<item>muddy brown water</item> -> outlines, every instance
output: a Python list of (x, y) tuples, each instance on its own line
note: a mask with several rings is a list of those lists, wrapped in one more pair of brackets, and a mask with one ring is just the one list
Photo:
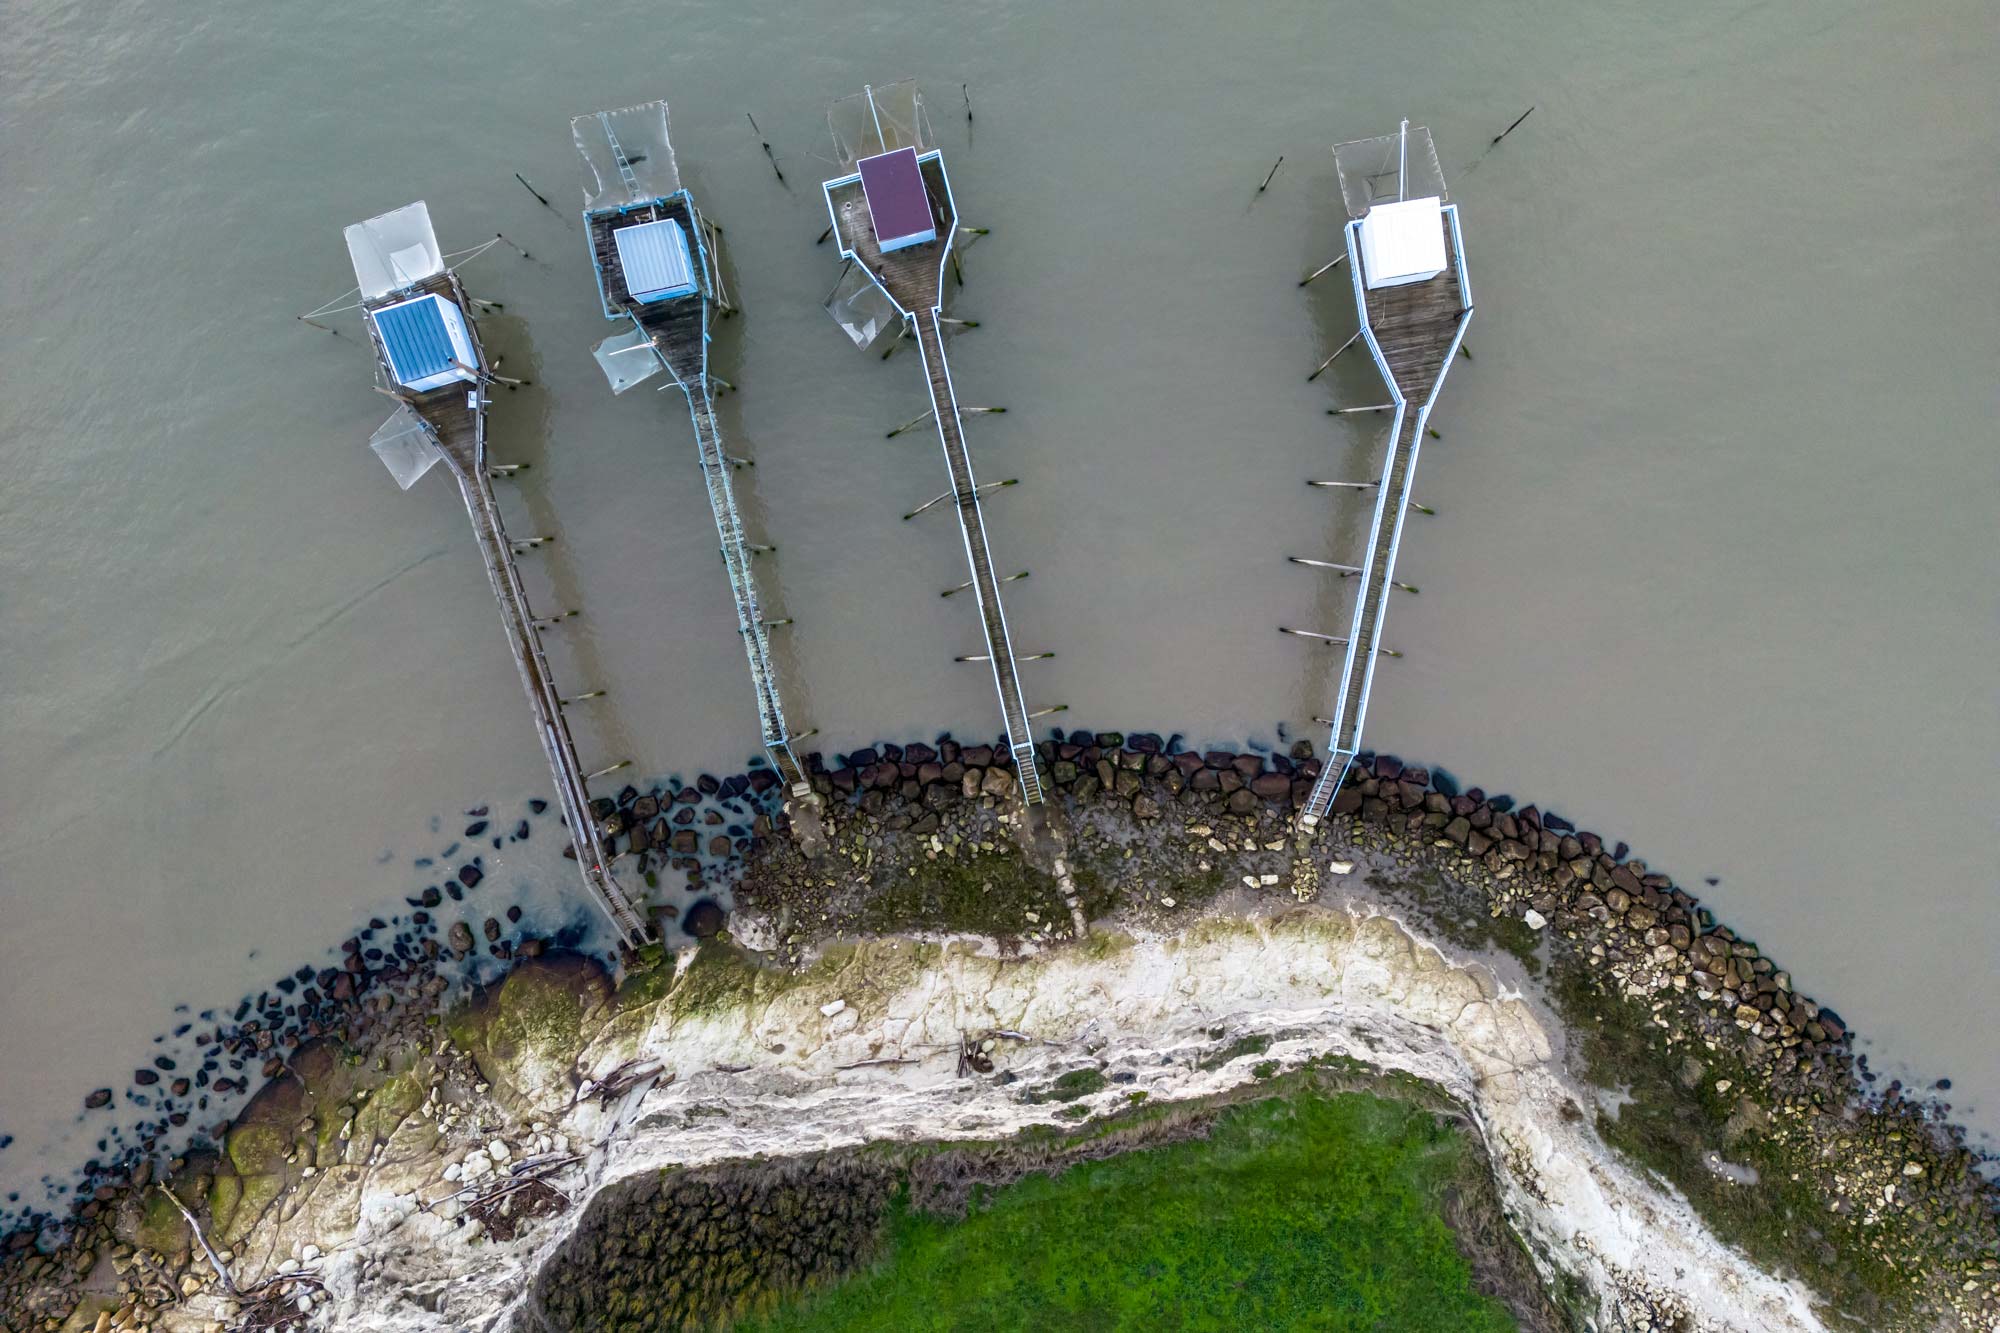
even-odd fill
[[(983, 226), (955, 312), (982, 322), (950, 349), (962, 400), (1010, 409), (968, 426), (982, 479), (1022, 478), (988, 509), (1012, 625), (1032, 706), (1068, 705), (1046, 723), (1182, 731), (1191, 743), (1320, 735), (1334, 662), (1276, 625), (1336, 628), (1346, 592), (1283, 558), (1358, 551), (1367, 509), (1302, 482), (1365, 474), (1381, 426), (1324, 412), (1376, 392), (1359, 361), (1309, 386), (1304, 377), (1353, 327), (1340, 275), (1297, 288), (1338, 237), (1329, 145), (1413, 118), (1433, 128), (1464, 220), (1477, 315), (1424, 454), (1400, 575), (1423, 590), (1394, 605), (1367, 738), (1617, 837), (1706, 896), (1915, 1076), (1946, 1076), (1979, 1126), (2000, 1124), (2000, 1045), (1982, 1011), (2000, 941), (2000, 898), (1984, 843), (1996, 743), (1991, 349), (2000, 330), (1981, 222), (1999, 200), (1989, 79), (2000, 45), (1990, 8), (1961, 0), (1902, 7), (1303, 5), (1113, 7), (715, 4), (425, 11), (375, 3), (279, 12), (234, 0), (184, 12), (23, 0), (0, 33), (1, 320), (0, 899), (7, 926), (0, 1003), (0, 1188), (32, 1193), (42, 1172), (94, 1151), (83, 1094), (125, 1082), (182, 1005), (226, 1007), (413, 892), (412, 867), (473, 804), (509, 810), (547, 785), (458, 501), (440, 477), (400, 495), (363, 444), (384, 413), (351, 315), (336, 339), (292, 321), (349, 285), (340, 226), (422, 196), (450, 249), (507, 231), (534, 260), (497, 250), (465, 272), (473, 294), (505, 302), (495, 341), (534, 385), (499, 404), (497, 456), (535, 465), (507, 502), (515, 529), (558, 537), (528, 568), (538, 604), (583, 607), (555, 650), (565, 688), (611, 692), (575, 715), (584, 759), (661, 774), (738, 768), (755, 748), (756, 721), (683, 408), (668, 394), (609, 395), (586, 351), (604, 333), (583, 248), (569, 115), (667, 96), (685, 179), (727, 231), (744, 314), (718, 340), (727, 433), (750, 526), (781, 549), (763, 560), (789, 710), (831, 750), (885, 737), (999, 731), (978, 634), (950, 516), (897, 517), (946, 485), (931, 436), (882, 437), (927, 404), (915, 358), (858, 354), (817, 307), (836, 274), (816, 182), (829, 168), (824, 103), (869, 81), (923, 80), (966, 220)], [(567, 871), (545, 841), (496, 855), (499, 883), (544, 887), (537, 912), (561, 914)], [(744, 112), (778, 153), (778, 183)]]

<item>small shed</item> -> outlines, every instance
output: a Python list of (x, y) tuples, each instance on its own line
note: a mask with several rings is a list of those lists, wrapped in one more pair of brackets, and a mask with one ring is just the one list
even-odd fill
[(857, 166), (879, 249), (887, 253), (937, 239), (936, 223), (916, 150), (907, 147), (859, 160)]
[(616, 229), (613, 235), (626, 288), (632, 299), (643, 304), (693, 294), (699, 290), (686, 233), (676, 219), (664, 219)]
[(476, 357), (461, 309), (434, 293), (372, 310), (371, 315), (398, 384), (419, 393), (454, 382), (475, 380)]
[(1360, 257), (1368, 290), (1424, 282), (1441, 274), (1448, 263), (1443, 230), (1442, 199), (1434, 196), (1373, 205), (1367, 212), (1359, 226)]

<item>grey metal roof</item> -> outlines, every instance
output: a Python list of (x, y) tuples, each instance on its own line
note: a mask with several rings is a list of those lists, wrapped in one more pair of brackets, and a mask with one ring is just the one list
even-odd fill
[(679, 223), (672, 218), (620, 228), (613, 233), (627, 290), (635, 301), (648, 302), (691, 293), (697, 289), (687, 238)]

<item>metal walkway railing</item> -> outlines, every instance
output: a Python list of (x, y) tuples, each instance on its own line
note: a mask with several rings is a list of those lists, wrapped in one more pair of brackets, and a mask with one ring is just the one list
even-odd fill
[(807, 781), (793, 751), (772, 662), (768, 623), (762, 610), (750, 565), (751, 556), (730, 480), (730, 465), (722, 448), (711, 399), (705, 385), (682, 382), (696, 434), (700, 463), (735, 604), (738, 623), (756, 695), (763, 743), (789, 793)]
[[(1331, 722), (1330, 752), (1297, 822), (1307, 835), (1325, 818), (1361, 745), (1361, 735), (1394, 580), (1394, 566), (1411, 497), (1411, 488), (1428, 419), (1472, 312), (1456, 207), (1443, 209), (1451, 238), (1452, 275), (1457, 284), (1459, 307), (1449, 321), (1440, 323), (1428, 347), (1406, 340), (1402, 353), (1414, 361), (1399, 368), (1386, 353), (1372, 323), (1356, 241), (1357, 222), (1346, 227), (1347, 260), (1364, 339), (1392, 397), (1394, 412), (1389, 446), (1377, 490), (1367, 553), (1345, 646), (1341, 678)], [(1436, 367), (1418, 403), (1410, 402), (1400, 382), (1414, 365), (1419, 380)]]
[(950, 472), (953, 496), (981, 616), (996, 690), (1000, 700), (1007, 736), (1024, 800), (1031, 806), (1045, 799), (1036, 765), (1030, 723), (1020, 687), (997, 576), (994, 571), (974, 475), (935, 308), (919, 308), (913, 316), (939, 434)]

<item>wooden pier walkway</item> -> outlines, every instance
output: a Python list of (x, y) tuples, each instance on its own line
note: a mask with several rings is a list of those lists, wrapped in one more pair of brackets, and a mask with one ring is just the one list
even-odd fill
[(879, 248), (865, 194), (858, 178), (828, 183), (827, 197), (843, 255), (866, 267), (915, 331), (930, 393), (934, 419), (950, 475), (953, 498), (985, 636), (988, 657), (1022, 796), (1030, 807), (1045, 799), (1034, 749), (1030, 718), (1017, 673), (1017, 666), (960, 411), (941, 334), (943, 276), (958, 229), (955, 207), (940, 155), (933, 151), (921, 157), (920, 165), (938, 239), (885, 253)]
[[(787, 793), (794, 835), (811, 856), (823, 845), (817, 796), (792, 747), (793, 736), (785, 717), (770, 644), (769, 623), (761, 604), (751, 564), (752, 554), (731, 483), (731, 467), (715, 417), (708, 357), (710, 330), (717, 311), (732, 309), (722, 277), (719, 230), (700, 213), (685, 190), (641, 205), (605, 209), (585, 214), (606, 311), (630, 318), (650, 341), (652, 349), (682, 391), (694, 426), (698, 459), (720, 543), (757, 704), (763, 746)], [(627, 289), (613, 234), (621, 228), (663, 219), (678, 223), (694, 252), (700, 291), (685, 296), (647, 302), (636, 301)]]
[(1367, 290), (1356, 247), (1356, 222), (1346, 228), (1349, 268), (1365, 339), (1392, 394), (1394, 413), (1371, 525), (1368, 552), (1361, 572), (1332, 719), (1331, 751), (1298, 821), (1301, 833), (1309, 836), (1327, 814), (1360, 745), (1368, 698), (1394, 584), (1394, 566), (1428, 417), (1472, 313), (1454, 207), (1446, 206), (1441, 220), (1448, 263), (1443, 272), (1427, 281)]
[[(456, 306), (464, 316), (482, 384), (456, 381), (422, 393), (399, 389), (395, 394), (423, 420), (460, 488), (527, 696), (586, 888), (631, 948), (648, 943), (653, 937), (647, 922), (613, 877), (605, 859), (587, 785), (514, 558), (514, 552), (490, 484), (485, 441), (487, 398), (484, 383), (490, 372), (471, 307), (455, 274), (447, 270), (409, 290), (363, 305), (366, 311), (417, 295), (437, 295)], [(372, 318), (368, 329), (390, 384), (396, 383)]]

